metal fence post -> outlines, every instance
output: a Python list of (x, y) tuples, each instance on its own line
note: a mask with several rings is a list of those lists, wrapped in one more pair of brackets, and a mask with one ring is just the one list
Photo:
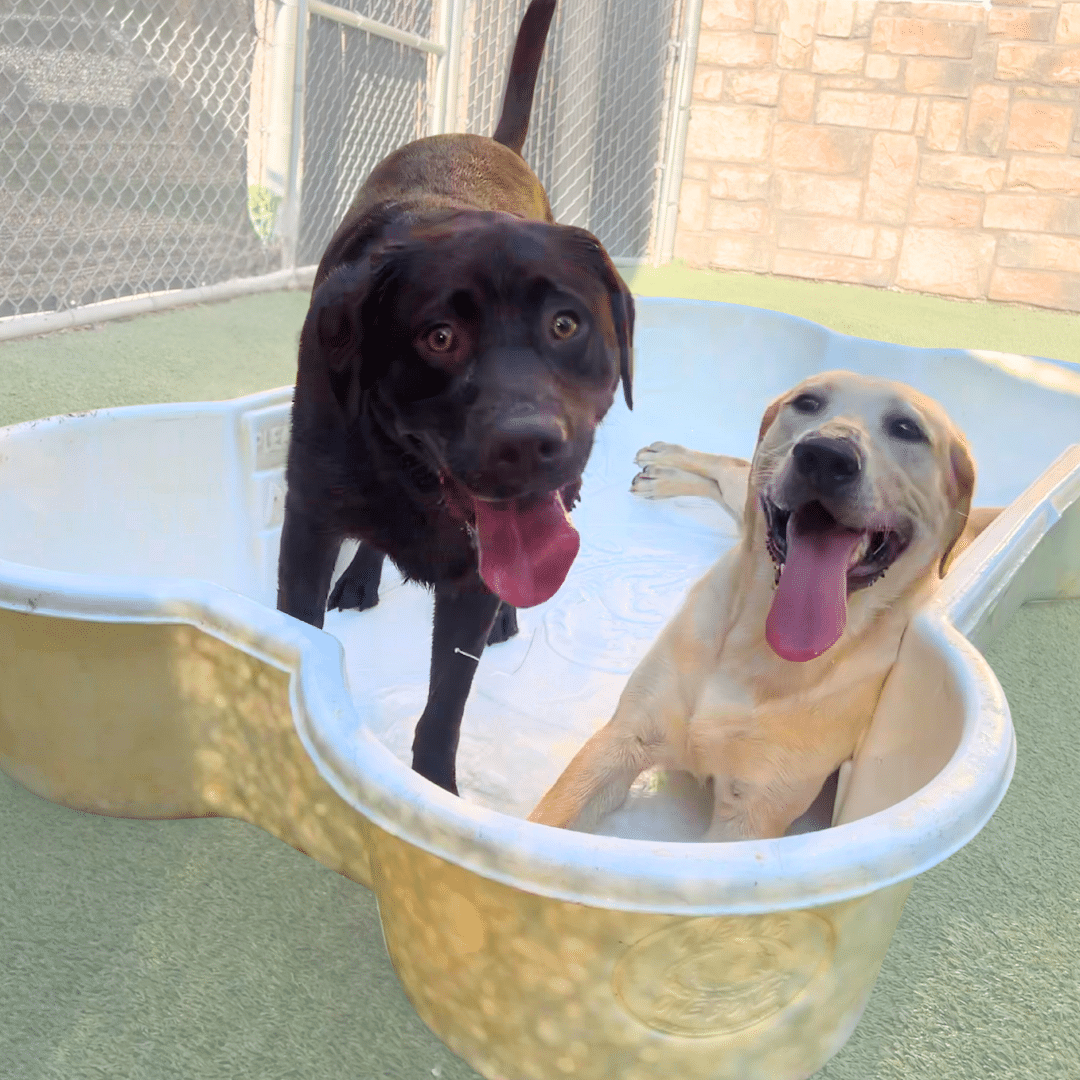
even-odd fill
[(439, 57), (432, 111), (431, 134), (444, 134), (452, 131), (456, 122), (455, 106), (460, 90), (460, 69), (461, 41), (465, 0), (441, 0), (437, 41), (446, 51)]
[(688, 0), (685, 13), (685, 22), (680, 46), (679, 67), (675, 97), (675, 113), (672, 136), (668, 141), (666, 157), (663, 168), (662, 186), (657, 233), (658, 242), (654, 252), (653, 263), (658, 266), (673, 259), (687, 134), (702, 12), (702, 0)]
[(295, 269), (300, 225), (300, 178), (306, 74), (308, 0), (295, 0), (296, 11), (289, 152), (284, 199), (279, 217), (278, 232), (282, 242), (282, 269)]

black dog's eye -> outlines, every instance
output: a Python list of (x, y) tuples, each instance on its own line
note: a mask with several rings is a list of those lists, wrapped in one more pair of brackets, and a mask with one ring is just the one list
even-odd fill
[(453, 350), (457, 343), (453, 328), (447, 324), (442, 324), (430, 330), (425, 337), (425, 343), (432, 352), (439, 353), (445, 353)]
[(909, 442), (923, 442), (927, 441), (926, 435), (918, 424), (910, 418), (901, 416), (890, 418), (886, 423), (887, 433), (892, 437)]
[(818, 412), (823, 404), (822, 399), (812, 394), (807, 393), (797, 396), (791, 403), (792, 407), (798, 412), (806, 414), (812, 414)]
[(554, 337), (560, 340), (566, 340), (575, 335), (580, 325), (577, 318), (573, 313), (566, 311), (561, 311), (554, 316), (551, 322), (551, 331)]

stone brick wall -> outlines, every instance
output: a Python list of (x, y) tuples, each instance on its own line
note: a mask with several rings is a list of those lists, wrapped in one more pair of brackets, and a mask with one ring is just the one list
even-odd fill
[(972, 299), (988, 298), (1080, 311), (1080, 3), (1057, 0), (995, 0), (990, 8), (959, 2), (918, 3), (875, 0), (704, 0), (674, 256), (689, 264), (898, 288)]

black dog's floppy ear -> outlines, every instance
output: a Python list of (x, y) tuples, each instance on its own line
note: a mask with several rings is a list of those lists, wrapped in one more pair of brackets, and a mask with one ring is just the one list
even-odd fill
[(366, 340), (372, 329), (372, 301), (393, 274), (393, 254), (402, 248), (411, 228), (411, 216), (392, 201), (378, 205), (361, 219), (344, 224), (329, 244), (317, 271), (310, 306), (301, 334), (298, 378), (310, 383), (321, 397), (328, 389), (338, 407), (349, 416), (356, 411), (360, 391), (371, 385), (378, 375), (369, 357), (365, 358)]
[(323, 391), (328, 390), (342, 411), (346, 412), (354, 405), (360, 367), (363, 329), (362, 309), (369, 294), (372, 276), (370, 260), (366, 258), (361, 261), (338, 266), (314, 291), (308, 313), (301, 331), (298, 378)]
[(620, 376), (628, 409), (633, 410), (632, 388), (634, 363), (633, 344), (633, 335), (635, 316), (635, 307), (632, 295), (621, 277), (612, 265), (616, 288), (609, 292), (620, 350)]
[(376, 243), (382, 240), (399, 241), (406, 238), (412, 225), (412, 215), (397, 203), (391, 200), (376, 205), (359, 217), (347, 216), (327, 245), (316, 272), (313, 285), (313, 294), (338, 267), (361, 260)]
[(594, 273), (598, 274), (606, 289), (619, 351), (619, 373), (628, 410), (633, 408), (632, 386), (633, 382), (633, 336), (635, 317), (635, 305), (631, 294), (604, 248), (597, 238), (585, 230), (570, 226), (561, 226), (570, 236), (572, 243), (579, 251), (583, 249)]
[(635, 307), (632, 295), (602, 245), (594, 241), (596, 251), (604, 268), (603, 279), (607, 288), (620, 355), (619, 370), (627, 408), (633, 410), (632, 390), (634, 361), (633, 350), (633, 335), (635, 316)]
[(353, 262), (335, 268), (315, 291), (301, 333), (298, 379), (305, 377), (318, 387), (329, 390), (340, 409), (347, 415), (355, 415), (361, 391), (373, 386), (386, 365), (385, 349), (372, 348), (370, 338), (377, 329), (379, 305), (384, 291), (395, 270), (394, 255), (399, 244), (391, 242)]

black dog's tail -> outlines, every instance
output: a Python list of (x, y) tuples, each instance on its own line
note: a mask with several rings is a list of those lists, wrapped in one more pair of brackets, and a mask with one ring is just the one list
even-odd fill
[(516, 40), (500, 117), (493, 138), (520, 155), (527, 133), (536, 82), (546, 40), (556, 5), (556, 0), (532, 0), (523, 17)]

